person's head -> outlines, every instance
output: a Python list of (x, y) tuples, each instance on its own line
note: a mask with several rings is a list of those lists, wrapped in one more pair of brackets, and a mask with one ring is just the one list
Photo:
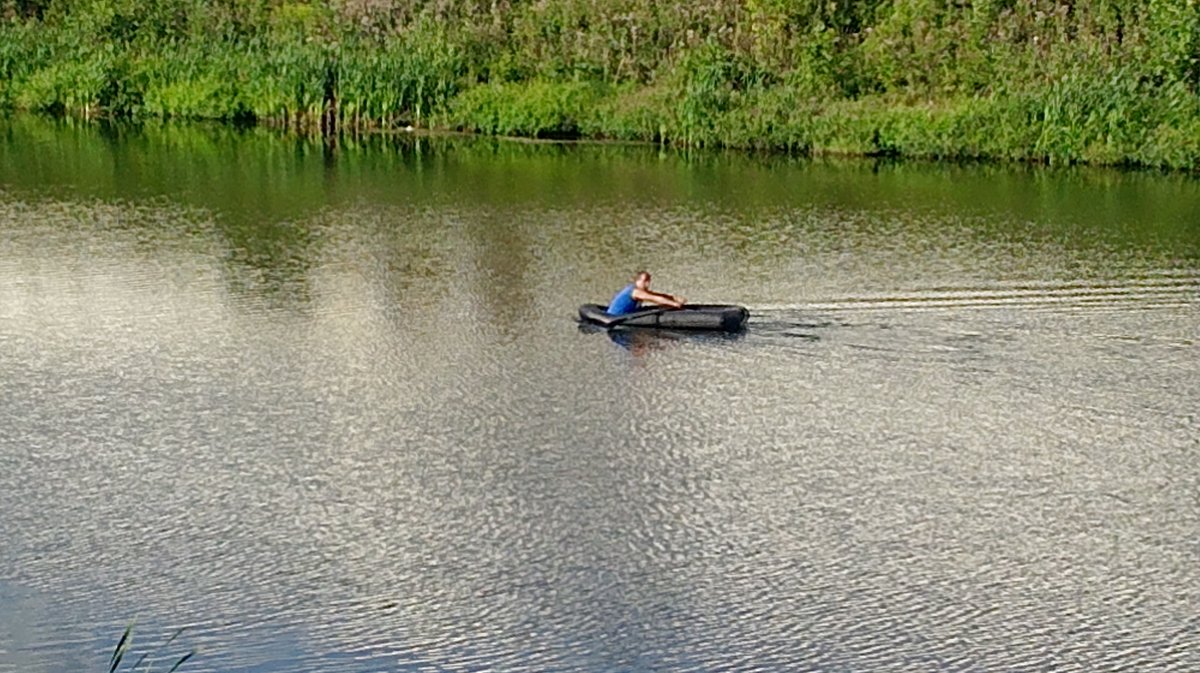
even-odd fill
[(651, 278), (651, 274), (648, 272), (643, 270), (638, 272), (635, 274), (634, 283), (635, 287), (642, 289), (646, 289), (649, 285)]

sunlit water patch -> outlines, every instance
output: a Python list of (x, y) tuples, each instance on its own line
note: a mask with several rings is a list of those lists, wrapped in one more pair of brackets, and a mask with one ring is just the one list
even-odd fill
[[(805, 670), (1090, 671), (1200, 669), (1198, 443), (1200, 276), (1193, 218), (1200, 199), (1191, 183), (1140, 175), (1090, 181), (1071, 174), (964, 169), (675, 158), (639, 150), (456, 144), (283, 152), (271, 137), (197, 132), (181, 145), (162, 128), (112, 144), (77, 126), (40, 132), (68, 158), (55, 164), (28, 157), (18, 124), (0, 156), (0, 672), (101, 669), (127, 622), (136, 618), (137, 643), (150, 649), (184, 627), (162, 660), (196, 649), (185, 671), (748, 671)], [(579, 303), (605, 299), (641, 266), (654, 270), (657, 286), (698, 300), (746, 303), (752, 314), (741, 335), (592, 330), (574, 320)]]

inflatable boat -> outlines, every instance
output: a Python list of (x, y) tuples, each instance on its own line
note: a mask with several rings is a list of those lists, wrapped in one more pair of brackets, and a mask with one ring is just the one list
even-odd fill
[(620, 315), (611, 315), (606, 312), (606, 306), (595, 304), (583, 304), (578, 311), (582, 321), (608, 328), (623, 327), (636, 327), (684, 330), (701, 330), (734, 332), (743, 330), (750, 314), (745, 307), (734, 305), (719, 305), (689, 304), (677, 309), (661, 307), (655, 307)]

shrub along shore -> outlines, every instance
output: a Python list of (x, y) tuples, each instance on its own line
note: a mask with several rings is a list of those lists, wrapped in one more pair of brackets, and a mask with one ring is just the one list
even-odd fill
[(308, 133), (415, 126), (536, 137), (575, 137), (649, 141), (673, 145), (958, 159), (976, 158), (1197, 169), (1200, 163), (1200, 2), (1185, 0), (702, 0), (667, 4), (644, 0), (0, 0), (0, 107), (78, 115), (237, 120), (281, 125)]

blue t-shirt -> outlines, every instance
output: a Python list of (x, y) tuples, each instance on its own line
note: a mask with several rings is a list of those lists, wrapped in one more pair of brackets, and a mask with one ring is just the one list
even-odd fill
[(638, 310), (639, 306), (637, 301), (633, 299), (634, 285), (630, 284), (618, 292), (609, 303), (606, 312), (610, 315), (622, 315), (634, 312)]

